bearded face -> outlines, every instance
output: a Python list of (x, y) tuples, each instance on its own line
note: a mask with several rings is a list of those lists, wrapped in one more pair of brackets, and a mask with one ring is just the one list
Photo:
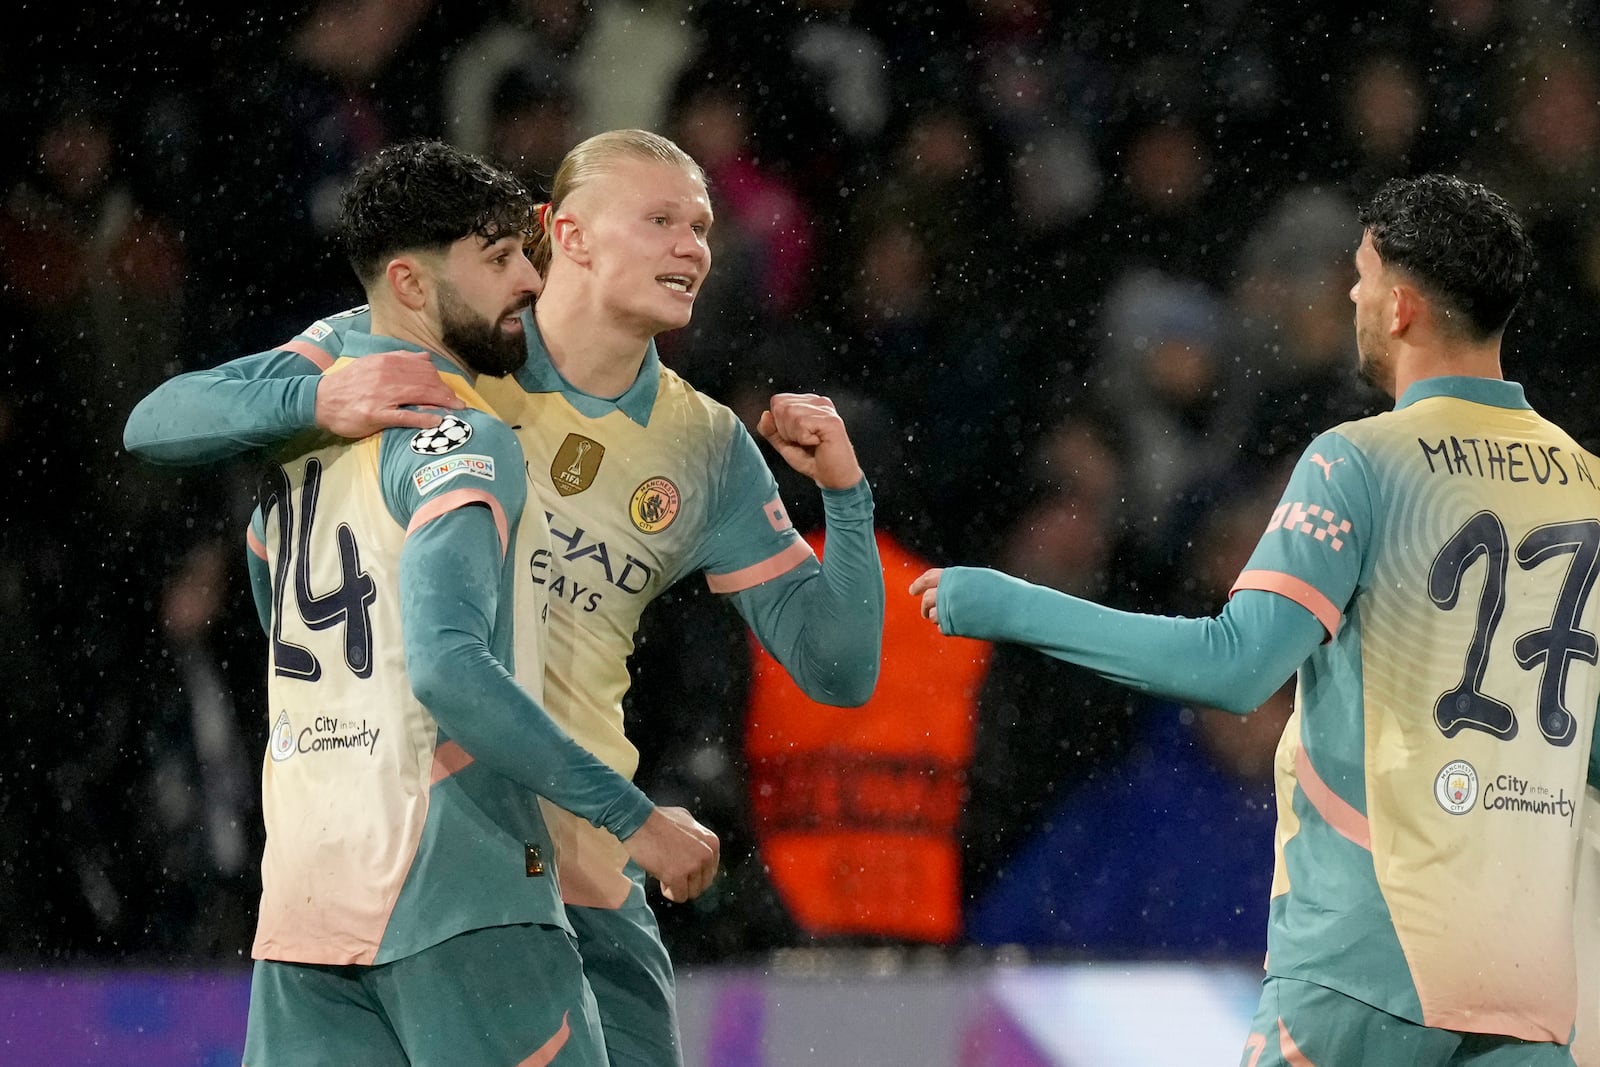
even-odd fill
[(1394, 375), (1387, 334), (1375, 320), (1379, 309), (1373, 308), (1363, 309), (1358, 302), (1356, 320), (1356, 339), (1358, 355), (1358, 371), (1361, 377), (1370, 384), (1386, 392), (1392, 393)]
[[(519, 317), (521, 312), (532, 304), (532, 297), (522, 297), (490, 318), (475, 312), (452, 283), (441, 280), (439, 284), (439, 301), (441, 321), (441, 341), (474, 373), (500, 377), (514, 373), (525, 364), (527, 357), (526, 339)], [(510, 321), (516, 321), (515, 329), (508, 326)]]
[(1355, 307), (1355, 329), (1358, 354), (1358, 371), (1367, 382), (1392, 395), (1394, 391), (1394, 368), (1390, 350), (1390, 339), (1384, 323), (1385, 301), (1388, 288), (1384, 283), (1383, 266), (1369, 233), (1364, 235), (1355, 257), (1358, 279), (1349, 292)]

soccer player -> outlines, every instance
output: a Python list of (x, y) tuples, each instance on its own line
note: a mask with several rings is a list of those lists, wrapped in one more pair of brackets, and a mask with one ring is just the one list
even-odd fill
[[(712, 590), (727, 595), (764, 644), (814, 699), (842, 707), (863, 703), (875, 686), (883, 627), (883, 581), (872, 528), (872, 498), (843, 423), (826, 397), (779, 393), (761, 419), (760, 431), (791, 466), (813, 478), (823, 494), (827, 531), (823, 563), (794, 529), (754, 440), (729, 409), (698, 392), (658, 361), (653, 336), (686, 325), (711, 264), (712, 209), (700, 167), (669, 140), (644, 131), (611, 131), (575, 146), (555, 176), (534, 259), (545, 280), (537, 305), (521, 316), (528, 362), (505, 380), (480, 382), (485, 397), (512, 427), (524, 449), (529, 492), (548, 515), (553, 545), (521, 554), (519, 565), (550, 598), (545, 695), (551, 714), (578, 742), (626, 775), (635, 770), (638, 754), (622, 731), (628, 657), (643, 608), (681, 577), (702, 570)], [(130, 451), (166, 462), (202, 462), (286, 438), (315, 426), (348, 436), (400, 419), (436, 420), (402, 407), (407, 402), (439, 403), (403, 356), (367, 356), (350, 370), (373, 369), (361, 390), (319, 371), (352, 343), (371, 351), (369, 312), (361, 309), (319, 321), (280, 349), (169, 380), (131, 415), (125, 437)], [(671, 965), (643, 891), (643, 877), (614, 836), (547, 806), (567, 909), (599, 1007), (612, 1064), (670, 1066), (682, 1063)]]
[(245, 1059), (252, 1067), (313, 1062), (509, 1064), (527, 1062), (605, 1063), (599, 1020), (551, 868), (552, 841), (535, 799), (544, 795), (615, 832), (676, 898), (694, 896), (715, 874), (717, 841), (683, 812), (658, 811), (633, 785), (566, 736), (507, 668), (543, 662), (543, 588), (527, 573), (522, 557), (551, 543), (541, 509), (527, 504), (521, 448), (474, 387), (517, 368), (526, 358), (520, 318), (538, 280), (522, 249), (532, 200), (517, 180), (435, 141), (386, 149), (355, 174), (342, 205), (342, 240), (371, 301), (373, 334), (352, 340), (346, 357), (400, 345), (427, 354), (436, 376), (464, 405), (433, 429), (389, 431), (350, 443), (311, 433), (284, 445), (266, 479), (249, 535), (254, 591), (269, 639), (270, 742), (262, 773), (267, 838)]
[(1297, 705), (1277, 751), (1278, 830), (1264, 991), (1242, 1061), (1246, 1065), (1570, 1065), (1575, 1009), (1573, 943), (1574, 858), (1599, 685), (1600, 599), (1592, 595), (1600, 561), (1600, 462), (1527, 406), (1520, 385), (1502, 380), (1500, 343), (1531, 266), (1531, 246), (1518, 219), (1499, 195), (1455, 178), (1432, 175), (1387, 183), (1363, 209), (1353, 299), (1360, 372), (1397, 399), (1393, 411), (1325, 431), (1308, 446), (1225, 608), (1216, 619), (1174, 619), (1123, 613), (981, 569), (928, 570), (910, 588), (942, 632), (1026, 644), (1138, 688), (1247, 713), (1298, 668)]

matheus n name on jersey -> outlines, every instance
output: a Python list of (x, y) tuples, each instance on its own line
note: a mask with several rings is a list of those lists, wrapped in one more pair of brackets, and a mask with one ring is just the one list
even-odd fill
[(1563, 486), (1575, 479), (1592, 486), (1596, 484), (1582, 457), (1559, 446), (1535, 442), (1445, 436), (1430, 440), (1416, 438), (1431, 474), (1461, 475), (1514, 482), (1530, 482)]

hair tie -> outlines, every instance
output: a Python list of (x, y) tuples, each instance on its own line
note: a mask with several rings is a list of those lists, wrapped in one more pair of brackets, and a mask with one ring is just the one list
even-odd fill
[(542, 230), (547, 233), (549, 232), (549, 217), (551, 206), (551, 202), (546, 202), (539, 205), (538, 212), (539, 225)]

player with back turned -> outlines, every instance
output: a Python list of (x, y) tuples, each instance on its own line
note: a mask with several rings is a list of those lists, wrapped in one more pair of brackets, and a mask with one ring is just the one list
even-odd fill
[(1570, 1064), (1574, 1023), (1573, 888), (1578, 822), (1599, 697), (1600, 462), (1526, 404), (1521, 387), (1502, 378), (1501, 337), (1531, 269), (1532, 248), (1517, 217), (1498, 195), (1458, 179), (1435, 175), (1389, 183), (1363, 208), (1353, 298), (1360, 372), (1397, 399), (1393, 411), (1326, 430), (1309, 444), (1224, 610), (1214, 619), (1174, 619), (1123, 613), (982, 569), (929, 570), (910, 587), (942, 632), (1026, 644), (1138, 688), (1248, 713), (1298, 669), (1297, 704), (1277, 750), (1278, 831), (1264, 989), (1242, 1065), (1485, 1067)]

